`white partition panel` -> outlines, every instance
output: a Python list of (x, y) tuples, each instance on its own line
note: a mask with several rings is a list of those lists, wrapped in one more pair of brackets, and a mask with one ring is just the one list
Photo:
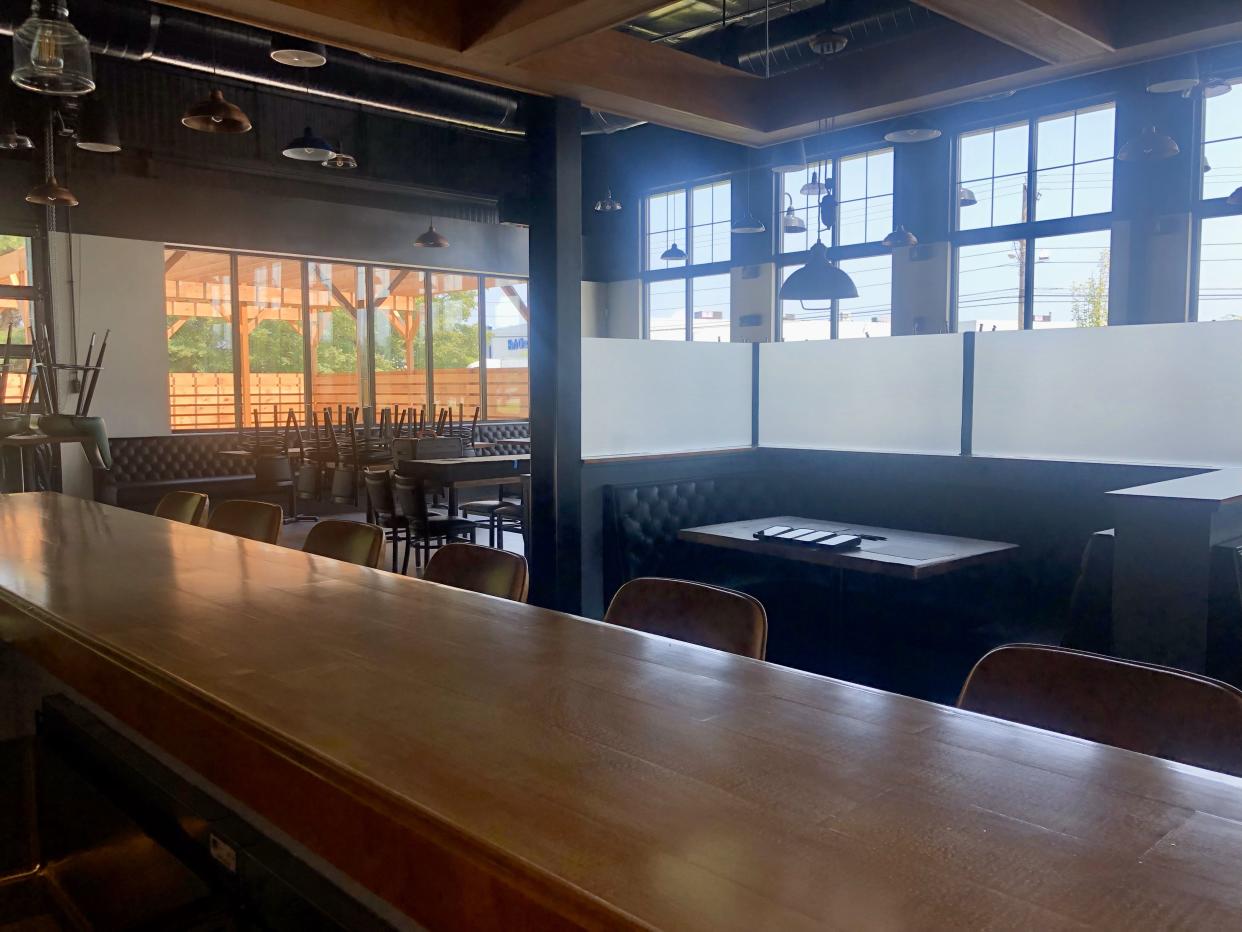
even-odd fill
[(962, 399), (963, 337), (954, 334), (765, 344), (761, 347), (759, 381), (759, 440), (761, 446), (914, 453), (955, 454), (960, 452)]
[(752, 348), (750, 344), (672, 342), (600, 338), (582, 340), (582, 453), (585, 458), (682, 452), (749, 447), (752, 439)]
[(1242, 465), (1242, 321), (981, 333), (976, 341), (973, 432), (973, 452), (978, 455), (1047, 459), (1208, 466)]

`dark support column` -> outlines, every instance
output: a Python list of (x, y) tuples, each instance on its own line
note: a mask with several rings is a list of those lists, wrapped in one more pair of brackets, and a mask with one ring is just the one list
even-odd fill
[(532, 571), (531, 602), (572, 613), (581, 610), (581, 324), (582, 226), (580, 106), (576, 101), (558, 98), (531, 101), (526, 133), (529, 147), (532, 212), (529, 237), (531, 332), (530, 355), (532, 467), (531, 551), (528, 555)]

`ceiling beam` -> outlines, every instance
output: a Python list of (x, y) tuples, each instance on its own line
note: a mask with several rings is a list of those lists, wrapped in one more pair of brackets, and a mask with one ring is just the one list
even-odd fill
[(1113, 43), (1114, 27), (1108, 14), (1113, 4), (1094, 0), (916, 0), (919, 4), (984, 35), (1009, 45), (1050, 64), (1059, 64), (1093, 58), (1116, 50)]
[(571, 40), (609, 29), (666, 4), (660, 0), (489, 0), (467, 5), (463, 52), (467, 58), (480, 57), (506, 64), (512, 64)]

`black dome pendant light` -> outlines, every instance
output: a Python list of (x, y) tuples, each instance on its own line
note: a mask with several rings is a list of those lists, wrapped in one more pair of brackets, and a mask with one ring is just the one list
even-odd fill
[[(675, 239), (669, 247), (664, 250), (660, 255), (660, 259), (664, 261), (685, 261), (687, 258), (687, 253), (677, 245)], [(669, 227), (670, 219), (670, 215), (669, 208), (673, 198), (672, 192), (665, 194), (666, 212), (666, 228), (670, 233), (675, 232)]]

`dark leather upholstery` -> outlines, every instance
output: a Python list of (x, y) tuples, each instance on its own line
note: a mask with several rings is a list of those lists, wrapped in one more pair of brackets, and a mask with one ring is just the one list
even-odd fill
[(249, 460), (220, 456), (221, 451), (238, 448), (236, 433), (184, 433), (165, 436), (110, 438), (114, 466), (109, 470), (96, 470), (95, 487), (97, 501), (140, 510), (152, 510), (166, 492), (176, 490), (204, 492), (216, 500), (250, 494), (254, 487), (254, 478)]
[(715, 551), (712, 559), (704, 560), (701, 550), (678, 540), (678, 532), (684, 528), (783, 513), (771, 476), (744, 475), (740, 476), (675, 480), (631, 485), (616, 485), (605, 488), (605, 595), (608, 599), (625, 581), (646, 576), (693, 579), (741, 588), (736, 572), (754, 566), (753, 560), (742, 563), (723, 552)]
[(449, 543), (437, 550), (428, 562), (422, 578), (427, 581), (519, 602), (526, 602), (528, 593), (528, 567), (524, 556), (511, 552), (469, 543)]
[(1050, 646), (1015, 644), (997, 648), (982, 658), (967, 679), (957, 705), (961, 708), (1135, 751), (1242, 776), (1242, 692), (1227, 684), (1193, 673)]
[(603, 621), (608, 623), (761, 660), (765, 659), (768, 631), (767, 617), (763, 605), (750, 595), (725, 588), (682, 580), (655, 578), (639, 578), (625, 583), (613, 598)]
[(500, 445), (486, 450), (487, 455), (518, 455), (530, 453), (530, 449), (528, 444), (506, 444), (505, 440), (515, 438), (525, 439), (530, 437), (529, 423), (525, 421), (515, 422), (484, 422), (477, 426), (475, 437), (476, 441), (482, 443), (496, 443)]

